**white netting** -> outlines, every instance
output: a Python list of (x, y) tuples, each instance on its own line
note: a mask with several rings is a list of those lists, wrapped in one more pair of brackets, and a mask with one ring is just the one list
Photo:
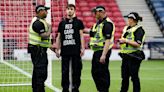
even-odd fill
[(31, 62), (30, 62), (26, 60), (21, 60), (21, 58), (23, 59), (24, 57), (27, 58), (27, 54), (25, 55), (26, 49), (28, 41), (27, 34), (27, 29), (32, 17), (34, 16), (34, 10), (33, 1), (25, 0), (24, 1), (20, 0), (1, 0), (0, 3), (0, 17), (2, 30), (2, 34), (1, 32), (3, 38), (1, 42), (3, 42), (1, 53), (3, 57), (1, 57), (0, 66), (0, 92), (20, 92), (21, 90), (27, 92), (29, 92), (31, 89), (31, 78), (32, 66)]
[(51, 9), (52, 21), (52, 25), (53, 29), (52, 27), (53, 31), (53, 37), (55, 40), (56, 36), (58, 25), (62, 18), (65, 17), (65, 12), (66, 8), (67, 0), (51, 0), (51, 4), (52, 8)]
[[(27, 53), (28, 33), (28, 27), (31, 21), (32, 17), (36, 16), (35, 15), (35, 5), (40, 4), (46, 4), (47, 1), (49, 1), (51, 7), (51, 16), (52, 16), (50, 20), (52, 20), (53, 32), (56, 33), (56, 30), (59, 20), (63, 15), (63, 10), (65, 10), (65, 4), (67, 0), (46, 0), (46, 2), (43, 0), (0, 0), (0, 92), (31, 92), (31, 84), (32, 64), (28, 55)], [(48, 87), (52, 89), (57, 91), (58, 89), (52, 86), (52, 85), (47, 84)], [(61, 9), (61, 11), (57, 10), (56, 12), (55, 9)], [(51, 70), (49, 70), (50, 73), (54, 72)], [(49, 82), (47, 82), (47, 83), (51, 82), (52, 84), (51, 78)], [(53, 91), (48, 91), (51, 92), (55, 92)]]

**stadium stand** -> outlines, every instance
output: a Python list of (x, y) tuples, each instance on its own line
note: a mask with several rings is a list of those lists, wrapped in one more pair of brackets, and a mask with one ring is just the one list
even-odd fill
[[(5, 1), (0, 1), (0, 20), (4, 21), (3, 22), (3, 30), (4, 46), (4, 52), (6, 56), (3, 57), (12, 57), (9, 55), (12, 55), (13, 49), (19, 48), (21, 49), (25, 49), (27, 48), (28, 36), (28, 28), (30, 24), (31, 20), (35, 15), (35, 6), (39, 4), (45, 4), (44, 0), (27, 0), (17, 3), (19, 2), (13, 1), (12, 2), (9, 0), (3, 0)], [(68, 0), (51, 0), (51, 4), (52, 28), (54, 33), (53, 38), (55, 38), (58, 24), (62, 17), (64, 16), (65, 8), (67, 1)], [(12, 44), (16, 44), (14, 45), (12, 47)]]
[(34, 15), (34, 7), (32, 1), (20, 2), (19, 3), (15, 1), (6, 0), (1, 2), (0, 3), (0, 17), (2, 21), (3, 19), (3, 35), (4, 41), (3, 39), (4, 45), (4, 53), (6, 53), (4, 57), (11, 57), (12, 54), (14, 49), (18, 48), (22, 48), (22, 49), (27, 47), (28, 38), (27, 35), (27, 29), (31, 20)]
[(56, 37), (56, 36), (58, 25), (61, 20), (65, 15), (65, 10), (67, 9), (65, 9), (67, 4), (67, 0), (51, 0), (51, 16), (52, 20), (51, 18), (52, 25), (53, 35), (52, 36), (54, 37), (52, 37), (55, 41)]
[(139, 13), (140, 15), (141, 16), (142, 16), (143, 20), (144, 21), (140, 22), (141, 26), (142, 24), (146, 32), (146, 36), (145, 41), (147, 42), (153, 39), (155, 38), (153, 37), (161, 37), (162, 35), (162, 34), (158, 25), (156, 22), (156, 21), (149, 8), (147, 5), (146, 1), (144, 0), (116, 0), (117, 3), (119, 7), (121, 12), (123, 15), (127, 15), (130, 12), (134, 11)]
[[(13, 2), (8, 1), (10, 0), (5, 0), (5, 1), (0, 3), (0, 7), (1, 11), (0, 12), (1, 20), (5, 21), (4, 22), (4, 27), (3, 32), (4, 42), (7, 41), (7, 42), (10, 41), (10, 44), (6, 44), (4, 43), (5, 46), (3, 46), (9, 49), (5, 49), (6, 53), (10, 53), (8, 54), (4, 54), (7, 55), (6, 57), (10, 55), (13, 49), (20, 48), (24, 49), (25, 48), (27, 47), (28, 38), (27, 29), (30, 23), (33, 16), (35, 16), (34, 8), (36, 4), (36, 3), (33, 2), (33, 0), (28, 0), (25, 2), (19, 3), (11, 1)], [(94, 17), (92, 16), (91, 9), (92, 8), (98, 5), (103, 5), (106, 7), (107, 11), (107, 15), (112, 19), (114, 23), (117, 23), (116, 28), (115, 37), (115, 41), (120, 38), (122, 31), (123, 27), (125, 24), (125, 22), (123, 18), (115, 0), (96, 0), (96, 2), (93, 0), (76, 0), (77, 11), (76, 15), (83, 21), (84, 21), (84, 25), (86, 26), (86, 30), (90, 29), (93, 24), (95, 21)], [(67, 0), (52, 0), (51, 3), (51, 12), (52, 20), (53, 38), (55, 38), (56, 37), (57, 27), (59, 23), (59, 22), (65, 15), (65, 7), (67, 3)], [(87, 35), (85, 38), (86, 44), (86, 48), (88, 48), (89, 37)], [(115, 43), (114, 48), (117, 48), (117, 46)], [(13, 47), (12, 44), (16, 44), (17, 45)]]
[(148, 3), (146, 4), (148, 5), (156, 20), (157, 24), (158, 24), (163, 35), (164, 37), (164, 1), (162, 0), (144, 0)]
[[(97, 6), (98, 5), (102, 5), (106, 8), (107, 14), (108, 17), (112, 19), (111, 20), (117, 25), (115, 25), (116, 27), (115, 36), (114, 34), (115, 38), (115, 43), (113, 48), (115, 48), (116, 50), (117, 46), (116, 42), (121, 36), (123, 27), (125, 26), (125, 22), (123, 18), (119, 8), (115, 0), (76, 0), (77, 13), (76, 15), (83, 21), (86, 28), (85, 30), (90, 30), (91, 26), (92, 28), (93, 23), (97, 22), (96, 21), (94, 17), (91, 12), (91, 9)], [(85, 36), (86, 46), (86, 48), (88, 48), (87, 45), (89, 41), (89, 37), (87, 36)]]
[(157, 37), (159, 38), (156, 38), (152, 40), (148, 43), (148, 47), (150, 50), (150, 57), (147, 59), (155, 59), (159, 60), (159, 59), (163, 60), (164, 58), (164, 42), (163, 38)]

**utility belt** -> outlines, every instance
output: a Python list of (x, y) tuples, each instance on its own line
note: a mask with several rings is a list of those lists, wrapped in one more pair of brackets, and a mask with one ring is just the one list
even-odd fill
[(132, 59), (141, 61), (145, 59), (145, 55), (143, 51), (139, 50), (136, 51), (131, 53), (119, 53), (119, 56), (124, 59)]
[(28, 50), (27, 48), (28, 52), (29, 53), (30, 53), (36, 50), (38, 51), (45, 52), (47, 51), (47, 47), (43, 47), (39, 45), (36, 45), (28, 44)]
[(103, 50), (104, 46), (100, 46), (95, 44), (94, 45), (90, 45), (90, 48), (94, 51)]

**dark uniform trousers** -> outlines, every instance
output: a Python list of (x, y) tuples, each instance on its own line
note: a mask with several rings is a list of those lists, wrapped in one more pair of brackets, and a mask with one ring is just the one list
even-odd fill
[(127, 92), (129, 87), (129, 79), (131, 76), (131, 79), (133, 83), (133, 92), (140, 92), (140, 82), (139, 75), (138, 74), (141, 62), (140, 60), (137, 60), (127, 56), (128, 57), (123, 58), (122, 63), (121, 70), (122, 82), (121, 91), (119, 92)]
[(103, 51), (102, 50), (94, 52), (92, 60), (92, 68), (91, 70), (93, 79), (96, 85), (96, 87), (98, 91), (99, 92), (108, 92), (110, 84), (110, 73), (108, 68), (109, 64), (109, 58), (111, 54), (111, 48), (106, 55), (105, 64), (100, 63), (99, 61)]
[(33, 65), (33, 71), (32, 80), (32, 84), (33, 92), (45, 92), (44, 85), (44, 83), (47, 78), (47, 68), (48, 64), (47, 53), (46, 54), (47, 48), (42, 47), (38, 46), (31, 45), (29, 48), (30, 49), (31, 57)]
[(72, 92), (79, 92), (79, 87), (81, 83), (81, 81), (80, 76), (81, 78), (82, 63), (80, 55), (62, 55), (62, 84), (61, 84), (63, 88), (63, 91), (61, 92), (69, 92), (69, 87), (70, 83), (69, 78), (69, 64), (71, 60), (72, 62)]

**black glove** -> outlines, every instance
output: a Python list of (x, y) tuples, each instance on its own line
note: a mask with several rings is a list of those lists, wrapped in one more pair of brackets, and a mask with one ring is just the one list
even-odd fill
[(97, 32), (90, 31), (90, 37), (94, 37), (96, 33)]

